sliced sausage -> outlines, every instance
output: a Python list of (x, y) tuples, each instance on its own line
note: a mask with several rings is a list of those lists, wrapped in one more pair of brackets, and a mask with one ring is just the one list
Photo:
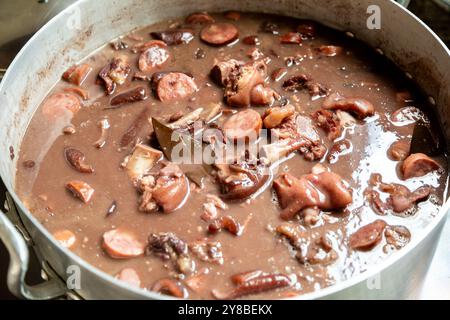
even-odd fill
[(200, 24), (213, 23), (215, 22), (214, 18), (205, 12), (200, 12), (198, 13), (194, 13), (188, 16), (185, 20), (186, 23), (189, 24)]
[(63, 73), (62, 78), (72, 84), (79, 86), (83, 83), (93, 68), (90, 65), (86, 64), (83, 64), (79, 65), (75, 65), (71, 67), (65, 72)]
[(164, 76), (168, 74), (168, 72), (156, 72), (154, 73), (153, 73), (150, 79), (150, 84), (152, 89), (156, 91), (159, 82), (162, 78)]
[(375, 113), (374, 106), (368, 101), (364, 99), (358, 98), (346, 98), (336, 93), (329, 96), (323, 103), (322, 107), (325, 109), (334, 110), (339, 110), (346, 111), (352, 113), (359, 118), (362, 119), (366, 117), (371, 116)]
[(200, 33), (200, 38), (205, 42), (211, 45), (218, 46), (226, 45), (234, 41), (238, 38), (239, 34), (238, 30), (233, 24), (227, 23), (215, 23), (204, 27)]
[(343, 51), (343, 48), (338, 46), (328, 45), (323, 45), (318, 48), (319, 53), (325, 56), (331, 57), (335, 56), (339, 54)]
[(55, 232), (53, 235), (56, 240), (64, 247), (69, 249), (73, 247), (74, 246), (76, 242), (76, 238), (75, 234), (71, 231), (67, 229), (63, 229), (65, 230), (60, 230)]
[(140, 54), (138, 65), (139, 63), (139, 70), (143, 72), (151, 72), (156, 68), (162, 66), (170, 57), (169, 53), (167, 49), (159, 46), (152, 46), (147, 49)]
[(177, 298), (187, 298), (188, 296), (188, 292), (187, 290), (180, 282), (173, 279), (167, 278), (166, 278), (158, 280), (153, 286), (151, 290), (159, 293), (166, 294), (173, 296)]
[(349, 240), (349, 244), (352, 249), (359, 250), (363, 251), (372, 249), (375, 246), (380, 242), (382, 238), (383, 232), (386, 226), (386, 222), (382, 220), (377, 220), (362, 227), (350, 236)]
[(117, 279), (123, 281), (132, 286), (139, 287), (141, 286), (141, 281), (139, 276), (137, 272), (132, 268), (123, 268), (116, 276)]
[(249, 281), (264, 274), (264, 272), (260, 270), (254, 270), (252, 271), (251, 271), (235, 274), (231, 276), (231, 279), (234, 284), (239, 285), (244, 284), (244, 283)]
[(296, 32), (290, 32), (286, 34), (280, 36), (280, 42), (283, 44), (299, 44), (302, 42), (302, 38), (300, 34)]
[(391, 145), (388, 150), (388, 155), (391, 159), (395, 161), (399, 161), (403, 160), (407, 158), (410, 152), (411, 143), (407, 140), (399, 140), (391, 144)]
[(109, 109), (117, 108), (125, 104), (127, 104), (145, 100), (147, 99), (147, 95), (146, 91), (144, 87), (137, 87), (135, 88), (130, 90), (123, 93), (117, 95), (111, 99), (110, 103), (110, 107), (106, 108)]
[(405, 159), (401, 167), (404, 179), (408, 179), (414, 177), (420, 177), (430, 172), (440, 169), (440, 165), (435, 161), (426, 155), (422, 153), (416, 153), (412, 154)]
[(236, 141), (248, 140), (255, 141), (262, 127), (262, 121), (261, 117), (258, 112), (251, 109), (246, 109), (248, 110), (241, 111), (231, 116), (224, 124), (223, 129), (227, 137), (231, 140)]
[(173, 101), (178, 100), (185, 98), (189, 96), (198, 90), (198, 88), (192, 77), (180, 72), (171, 72), (164, 75), (157, 81), (156, 90), (158, 98), (163, 102)]
[(102, 239), (102, 246), (105, 251), (111, 258), (120, 259), (124, 259), (137, 257), (143, 255), (145, 246), (131, 233), (127, 231), (119, 229), (114, 229), (104, 233)]
[(223, 293), (213, 289), (212, 293), (215, 298), (223, 300), (234, 299), (244, 296), (274, 290), (278, 288), (282, 288), (290, 286), (292, 282), (288, 275), (280, 274), (267, 274), (263, 273), (260, 275), (251, 277), (250, 279), (238, 284), (234, 289), (227, 293)]
[(134, 45), (131, 51), (134, 53), (143, 52), (147, 49), (151, 47), (156, 47), (165, 48), (168, 46), (167, 45), (164, 41), (160, 40), (156, 40), (154, 39), (152, 40)]
[(160, 32), (153, 32), (151, 33), (152, 37), (156, 38), (156, 39), (164, 41), (167, 45), (175, 45), (186, 44), (190, 42), (194, 37), (193, 30), (189, 29), (170, 29), (172, 30), (168, 30)]
[(46, 117), (47, 119), (52, 120), (68, 115), (72, 115), (77, 113), (81, 108), (81, 102), (79, 98), (73, 94), (69, 93), (56, 93), (47, 98), (42, 107), (42, 112)]

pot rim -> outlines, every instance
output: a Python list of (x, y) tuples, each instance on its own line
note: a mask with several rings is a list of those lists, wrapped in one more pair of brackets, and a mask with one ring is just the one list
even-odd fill
[[(406, 247), (367, 270), (356, 275), (325, 288), (293, 297), (280, 299), (281, 300), (297, 300), (318, 299), (327, 298), (327, 296), (332, 295), (365, 281), (376, 275), (381, 273), (386, 269), (397, 262), (410, 253), (437, 227), (447, 215), (447, 213), (450, 209), (450, 198), (448, 198), (442, 206), (438, 213), (426, 227), (422, 231), (419, 237), (415, 237)], [(24, 205), (12, 186), (6, 185), (7, 191), (9, 192), (20, 212), (26, 215), (29, 220), (46, 238), (50, 242), (71, 259), (79, 265), (106, 282), (111, 282), (116, 286), (140, 296), (147, 298), (163, 300), (184, 300), (153, 292), (146, 289), (132, 287), (92, 265), (68, 249), (60, 245), (49, 232)], [(51, 19), (34, 34), (21, 49), (8, 68), (0, 84), (0, 92), (2, 92), (4, 84), (8, 81), (11, 71), (20, 61), (24, 51), (26, 51), (29, 44), (45, 30), (52, 27), (56, 21), (82, 3), (91, 0), (78, 0), (67, 7)], [(450, 57), (450, 51), (441, 39), (422, 21), (412, 13), (396, 2), (391, 0), (390, 4), (396, 6), (414, 22), (412, 23), (417, 23), (437, 41)], [(3, 176), (1, 173), (0, 176), (3, 181)], [(449, 183), (449, 175), (446, 182)], [(446, 191), (446, 196), (448, 189), (448, 185)]]

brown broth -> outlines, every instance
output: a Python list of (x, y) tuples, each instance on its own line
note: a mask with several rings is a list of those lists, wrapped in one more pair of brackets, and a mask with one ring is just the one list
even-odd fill
[[(101, 237), (104, 232), (117, 227), (133, 231), (142, 242), (146, 242), (150, 233), (173, 232), (187, 242), (207, 237), (221, 242), (225, 261), (222, 266), (196, 261), (198, 270), (208, 268), (203, 289), (198, 292), (190, 291), (190, 298), (210, 299), (212, 288), (225, 291), (234, 287), (230, 279), (233, 274), (257, 269), (296, 275), (298, 282), (291, 288), (274, 290), (248, 296), (253, 299), (285, 297), (288, 292), (295, 291), (299, 294), (313, 291), (350, 278), (372, 267), (396, 252), (384, 253), (385, 239), (372, 250), (365, 252), (350, 250), (347, 244), (348, 234), (376, 219), (384, 219), (388, 224), (406, 226), (415, 239), (437, 213), (443, 201), (447, 178), (446, 158), (444, 154), (433, 158), (445, 169), (419, 178), (403, 180), (398, 176), (398, 163), (389, 159), (386, 153), (391, 143), (401, 138), (411, 138), (414, 125), (396, 126), (389, 121), (390, 114), (404, 105), (396, 100), (396, 93), (406, 90), (416, 94), (416, 90), (392, 64), (360, 42), (328, 28), (320, 27), (314, 39), (304, 40), (301, 45), (280, 45), (277, 35), (259, 32), (262, 21), (276, 21), (280, 27), (280, 35), (290, 31), (299, 23), (294, 19), (257, 14), (242, 14), (240, 21), (228, 21), (221, 14), (214, 14), (215, 21), (227, 21), (235, 24), (240, 32), (239, 38), (257, 34), (261, 42), (259, 49), (271, 60), (268, 66), (268, 74), (279, 67), (286, 67), (284, 57), (304, 54), (304, 59), (297, 65), (288, 67), (288, 74), (279, 82), (268, 81), (271, 87), (282, 94), (304, 114), (308, 115), (321, 107), (323, 99), (311, 100), (309, 94), (284, 92), (280, 85), (293, 74), (306, 73), (332, 91), (351, 97), (364, 97), (375, 106), (376, 114), (348, 129), (345, 134), (352, 144), (352, 151), (331, 165), (324, 156), (321, 162), (346, 180), (353, 190), (353, 200), (346, 213), (321, 213), (321, 217), (328, 216), (328, 221), (321, 219), (311, 232), (327, 233), (339, 257), (332, 265), (302, 265), (291, 255), (285, 242), (270, 230), (283, 222), (279, 217), (280, 209), (272, 188), (268, 188), (254, 199), (229, 204), (227, 212), (241, 222), (250, 214), (254, 215), (243, 234), (237, 237), (223, 231), (215, 235), (207, 235), (207, 223), (200, 219), (206, 194), (219, 192), (213, 178), (209, 176), (203, 191), (192, 191), (185, 205), (180, 209), (168, 214), (139, 212), (137, 205), (139, 194), (120, 165), (130, 149), (120, 150), (119, 143), (122, 135), (143, 109), (147, 108), (149, 117), (167, 117), (179, 110), (186, 111), (213, 102), (221, 103), (224, 107), (223, 90), (210, 80), (209, 73), (215, 62), (232, 58), (245, 61), (251, 61), (245, 54), (251, 47), (240, 42), (224, 47), (210, 47), (197, 37), (201, 26), (195, 26), (195, 39), (188, 44), (167, 47), (172, 57), (160, 71), (179, 71), (192, 74), (200, 90), (192, 96), (196, 99), (185, 99), (171, 103), (162, 103), (151, 94), (147, 100), (127, 105), (114, 110), (104, 110), (109, 104), (110, 96), (105, 96), (103, 86), (95, 83), (98, 73), (112, 57), (124, 54), (130, 58), (133, 73), (137, 68), (138, 55), (128, 50), (114, 51), (109, 45), (85, 59), (94, 69), (82, 86), (89, 92), (89, 100), (83, 102), (83, 107), (74, 117), (64, 116), (55, 121), (47, 119), (39, 108), (32, 119), (22, 143), (19, 164), (27, 160), (36, 161), (34, 168), (17, 167), (17, 192), (30, 210), (51, 233), (66, 228), (75, 233), (77, 241), (72, 251), (96, 267), (112, 275), (127, 267), (133, 267), (140, 276), (143, 288), (150, 289), (158, 279), (175, 275), (170, 264), (152, 255), (118, 261), (107, 256), (101, 248)], [(433, 194), (429, 199), (418, 204), (418, 210), (413, 216), (401, 217), (392, 215), (378, 216), (368, 205), (363, 193), (373, 172), (382, 174), (384, 182), (402, 184), (413, 190), (425, 184), (433, 187)], [(82, 174), (70, 167), (64, 159), (63, 151), (69, 145), (84, 151), (87, 160), (96, 170), (94, 174)], [(73, 197), (63, 186), (71, 179), (81, 179), (96, 189), (92, 202), (86, 204)], [(310, 163), (296, 153), (281, 164), (277, 173), (288, 172), (296, 176), (309, 173), (316, 161)], [(111, 126), (106, 144), (101, 150), (92, 146), (101, 133), (96, 123), (106, 117)], [(164, 30), (174, 23), (183, 23), (183, 18), (149, 26), (132, 33), (150, 41), (150, 31)], [(320, 56), (313, 50), (321, 45), (343, 46), (344, 52), (334, 57)], [(130, 81), (131, 75), (125, 85), (117, 87), (116, 94), (138, 86), (145, 86), (150, 93), (149, 83), (141, 81)], [(418, 93), (413, 104), (429, 114), (430, 108)], [(71, 123), (77, 129), (74, 135), (62, 135), (62, 128)], [(56, 84), (51, 93), (59, 92), (70, 85), (62, 80)], [(107, 210), (114, 200), (117, 204), (117, 210), (107, 218)], [(207, 54), (203, 59), (197, 59), (194, 54), (199, 47)], [(138, 42), (125, 36), (123, 40), (131, 47)], [(323, 131), (319, 129), (326, 146), (332, 147)], [(266, 107), (253, 107), (262, 114)], [(297, 219), (291, 224), (301, 224)]]

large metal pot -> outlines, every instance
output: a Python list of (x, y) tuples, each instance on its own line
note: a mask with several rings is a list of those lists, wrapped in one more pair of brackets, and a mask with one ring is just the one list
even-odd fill
[[(44, 26), (27, 44), (18, 55), (8, 70), (0, 87), (0, 147), (3, 155), (0, 160), (0, 170), (1, 176), (10, 193), (9, 218), (0, 212), (0, 237), (5, 243), (11, 255), (11, 262), (8, 278), (8, 284), (11, 291), (21, 297), (34, 299), (49, 298), (64, 294), (69, 291), (63, 280), (70, 279), (69, 283), (76, 286), (70, 292), (84, 298), (162, 298), (154, 293), (128, 287), (82, 260), (70, 251), (61, 247), (25, 207), (14, 191), (14, 180), (17, 157), (12, 161), (8, 155), (11, 147), (18, 151), (27, 126), (35, 110), (48, 91), (59, 78), (62, 70), (114, 38), (137, 27), (141, 27), (166, 18), (181, 16), (194, 11), (222, 11), (226, 10), (259, 11), (313, 19), (335, 28), (349, 32), (382, 52), (413, 78), (436, 105), (436, 109), (446, 140), (450, 141), (450, 72), (450, 52), (432, 31), (400, 5), (392, 1), (380, 0), (361, 0), (357, 1), (341, 0), (237, 0), (221, 1), (199, 0), (167, 0), (163, 2), (156, 0), (81, 0), (65, 10)], [(411, 298), (419, 287), (434, 253), (450, 203), (446, 202), (439, 214), (408, 246), (390, 258), (366, 272), (351, 279), (320, 291), (302, 296), (302, 298)], [(51, 275), (50, 280), (37, 287), (27, 286), (24, 281), (28, 260), (28, 252), (30, 244), (36, 250), (47, 272)], [(381, 13), (381, 29), (371, 29), (367, 28), (368, 8), (374, 5), (378, 6)], [(74, 276), (80, 276), (80, 286), (74, 281)]]

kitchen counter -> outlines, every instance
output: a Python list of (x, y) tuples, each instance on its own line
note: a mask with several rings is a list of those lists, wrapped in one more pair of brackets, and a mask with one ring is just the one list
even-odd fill
[[(409, 298), (432, 299), (450, 299), (450, 215), (447, 222), (434, 258), (426, 278), (423, 288), (419, 297), (411, 297)], [(436, 5), (430, 0), (412, 0), (409, 9), (434, 30), (443, 40), (450, 47), (450, 13), (446, 12)], [(11, 59), (20, 47), (25, 42), (29, 35), (28, 34), (18, 37), (18, 41), (12, 42), (8, 41), (8, 46), (1, 46), (2, 40), (0, 36), (0, 69), (5, 68)], [(4, 247), (0, 242), (0, 299), (15, 299), (8, 291), (6, 287), (5, 276), (8, 264), (8, 256)], [(43, 5), (47, 5), (52, 6), (49, 14), (39, 16), (39, 21), (36, 23), (42, 23), (49, 19), (50, 16), (56, 14), (61, 8), (61, 1), (50, 0), (47, 4), (42, 4), (36, 5), (38, 1), (34, 0), (33, 4), (38, 9)], [(8, 13), (3, 8), (12, 2), (8, 0), (0, 0), (0, 7), (2, 7), (3, 17), (0, 12), (0, 23), (5, 34), (10, 34), (14, 32), (8, 32), (8, 28), (4, 28)], [(31, 284), (39, 281), (40, 271), (35, 261), (32, 261), (32, 267), (28, 279)], [(0, 181), (0, 204), (4, 204), (4, 196), (5, 190)], [(20, 26), (21, 22), (15, 15), (15, 19)], [(66, 4), (74, 1), (72, 0), (64, 0)], [(25, 1), (13, 1), (16, 3), (22, 2), (25, 7)], [(36, 9), (31, 16), (36, 15)], [(34, 23), (33, 27), (37, 29), (37, 25)], [(27, 5), (32, 1), (27, 0)], [(10, 28), (16, 28), (12, 24)]]

